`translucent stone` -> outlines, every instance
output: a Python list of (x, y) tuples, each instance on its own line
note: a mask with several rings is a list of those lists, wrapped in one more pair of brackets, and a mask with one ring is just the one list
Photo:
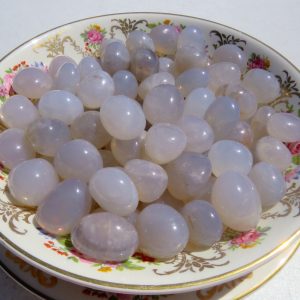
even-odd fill
[(162, 123), (176, 123), (181, 117), (183, 113), (184, 105), (184, 100), (182, 96), (178, 90), (174, 85), (167, 84), (163, 84), (152, 88), (146, 96), (143, 103), (143, 108), (146, 118), (151, 124)]
[(50, 75), (54, 78), (54, 77), (61, 66), (66, 63), (71, 63), (75, 65), (76, 67), (76, 63), (71, 57), (62, 55), (58, 55), (51, 60), (48, 71)]
[(111, 149), (112, 153), (115, 158), (121, 165), (125, 165), (127, 161), (134, 159), (137, 159), (142, 157), (143, 150), (146, 136), (146, 132), (144, 131), (140, 136), (134, 139), (123, 141), (125, 140), (112, 139), (111, 144)]
[(102, 149), (99, 150), (99, 151), (103, 160), (103, 166), (104, 168), (109, 167), (113, 167), (118, 166), (120, 165), (118, 161), (116, 160), (111, 151)]
[(181, 48), (178, 49), (175, 56), (175, 63), (176, 71), (181, 72), (183, 72), (191, 68), (199, 68), (207, 66), (208, 61), (208, 57), (206, 53), (204, 48), (199, 49), (189, 45), (186, 45)]
[(158, 25), (151, 30), (150, 35), (154, 43), (156, 51), (163, 55), (174, 55), (176, 51), (177, 47), (177, 42), (179, 34), (179, 33), (178, 29), (174, 26), (168, 25)]
[(89, 181), (92, 175), (96, 173), (97, 170), (103, 167), (103, 162), (101, 157), (97, 149), (90, 143), (84, 140), (78, 139), (67, 142), (58, 149), (53, 162), (56, 170), (60, 177), (64, 179), (73, 178), (79, 179), (85, 182)]
[(234, 127), (236, 123), (240, 118), (240, 110), (238, 105), (235, 100), (227, 96), (217, 97), (215, 101), (209, 106), (205, 114), (205, 119), (213, 129), (215, 136), (215, 140), (223, 139), (227, 137)]
[(190, 242), (197, 246), (202, 246), (209, 247), (220, 240), (223, 232), (223, 227), (222, 222), (216, 211), (211, 204), (206, 201), (200, 200), (193, 200), (185, 205), (181, 211), (182, 214), (185, 219), (187, 224), (189, 228), (190, 238)]
[(159, 72), (166, 72), (173, 73), (174, 71), (174, 66), (175, 68), (174, 62), (171, 58), (165, 57), (159, 57)]
[(32, 67), (27, 68), (23, 69), (17, 73), (17, 74), (14, 78), (12, 86), (16, 93), (32, 99), (37, 99), (41, 97), (45, 93), (51, 89), (53, 84), (53, 80), (49, 74), (38, 68)]
[(168, 181), (168, 190), (173, 197), (180, 200), (185, 201), (195, 199), (199, 199), (202, 195), (205, 187), (210, 178), (212, 169), (209, 159), (205, 156), (198, 153), (192, 152), (183, 152), (177, 159), (167, 164), (165, 168), (167, 172), (169, 180)]
[(286, 170), (289, 165), (290, 165), (292, 160), (292, 156), (289, 150), (282, 142), (275, 138), (270, 136), (265, 136), (258, 140), (257, 142), (255, 151), (256, 157), (259, 161), (263, 161), (271, 164), (278, 168), (282, 171)]
[(95, 57), (89, 56), (87, 56), (82, 58), (78, 65), (78, 69), (80, 73), (81, 79), (82, 79), (87, 76), (91, 75), (96, 71), (101, 71), (102, 69), (98, 61)]
[(177, 47), (181, 48), (185, 46), (192, 46), (199, 49), (203, 49), (204, 48), (206, 43), (205, 39), (205, 35), (204, 33), (199, 27), (195, 26), (188, 26), (183, 29), (178, 38)]
[(181, 210), (184, 204), (182, 201), (175, 198), (166, 190), (163, 194), (155, 203), (163, 204), (168, 205), (177, 210), (177, 211)]
[(255, 164), (249, 174), (250, 179), (252, 180), (256, 187), (260, 195), (262, 207), (268, 208), (278, 203), (284, 196), (286, 192), (286, 183), (284, 178), (282, 174), (279, 169), (272, 165), (268, 163), (264, 162), (260, 162)]
[(256, 112), (251, 121), (251, 125), (255, 139), (258, 139), (264, 136), (268, 135), (267, 130), (267, 123), (270, 118), (275, 112), (275, 111), (272, 107), (268, 106), (261, 106)]
[(105, 210), (120, 216), (127, 216), (136, 210), (139, 201), (138, 197), (138, 193), (136, 188), (133, 182), (130, 178), (124, 171), (119, 168), (115, 167), (109, 167), (97, 171), (92, 177), (89, 182), (89, 189), (90, 193), (96, 202)]
[(155, 49), (153, 41), (149, 35), (145, 32), (141, 30), (132, 30), (128, 35), (126, 42), (126, 46), (129, 52), (132, 54), (139, 48), (148, 49), (152, 51), (155, 51)]
[(106, 99), (113, 95), (115, 90), (114, 82), (110, 75), (106, 72), (99, 70), (89, 75), (85, 76), (81, 81), (78, 86), (77, 93), (78, 96), (81, 100), (86, 108), (93, 109), (97, 109), (102, 106)]
[(238, 231), (247, 231), (256, 228), (259, 221), (261, 212), (262, 210), (260, 197), (256, 188), (252, 181), (246, 175), (232, 171), (224, 173), (217, 178), (212, 190), (212, 204), (221, 218), (222, 222), (227, 226)]
[(32, 159), (22, 162), (12, 169), (9, 174), (8, 181), (8, 186), (11, 194), (15, 199), (19, 205), (32, 207), (37, 206), (41, 203), (50, 192), (57, 186), (58, 182), (58, 177), (53, 167), (50, 163), (43, 159), (38, 158), (36, 159)]
[(214, 91), (216, 91), (222, 86), (227, 84), (231, 84), (231, 85), (240, 83), (241, 76), (241, 72), (239, 66), (233, 63), (229, 62), (219, 62), (221, 63), (216, 63), (209, 66), (208, 70), (209, 74), (209, 88)]
[(194, 89), (199, 88), (204, 88), (208, 86), (209, 77), (208, 72), (206, 69), (202, 68), (192, 68), (182, 73), (177, 77), (175, 82), (176, 86), (184, 97), (187, 97)]
[(60, 67), (55, 75), (54, 80), (54, 85), (55, 89), (62, 90), (66, 90), (71, 92), (75, 94), (77, 86), (79, 84), (80, 80), (80, 73), (77, 67), (77, 66), (72, 63), (65, 63)]
[(85, 216), (73, 230), (71, 236), (72, 242), (76, 249), (87, 256), (102, 261), (125, 261), (132, 255), (133, 255), (138, 245), (138, 236), (136, 230), (132, 224), (131, 224), (123, 218), (107, 212), (97, 213)]
[(51, 234), (58, 235), (65, 235), (70, 233), (74, 227), (84, 216), (88, 214), (91, 208), (91, 198), (89, 194), (87, 185), (83, 182), (77, 179), (69, 179), (60, 183), (44, 200), (39, 206), (36, 215), (36, 220), (39, 226)]
[(214, 134), (212, 129), (208, 123), (204, 120), (194, 116), (190, 115), (184, 115), (177, 124), (184, 132), (187, 137), (187, 143), (185, 151), (190, 151), (199, 153), (203, 153), (209, 150), (214, 141)]
[(216, 98), (213, 92), (207, 88), (197, 88), (187, 95), (184, 106), (184, 115), (193, 115), (200, 118), (204, 118), (206, 112), (208, 108), (213, 102)]
[(136, 77), (137, 80), (140, 81), (144, 80), (147, 77), (153, 74), (158, 72), (159, 66), (159, 61), (157, 56), (152, 50), (140, 48), (136, 50), (136, 51), (131, 57), (131, 63), (130, 67), (131, 71)]
[(59, 147), (70, 140), (71, 136), (69, 128), (65, 123), (59, 120), (55, 119), (42, 118), (32, 123), (28, 128), (27, 133), (27, 137), (36, 152), (43, 155), (53, 157), (56, 153)]
[(225, 172), (229, 171), (233, 171), (241, 173), (247, 175), (250, 171), (252, 167), (253, 161), (252, 153), (242, 144), (238, 142), (229, 140), (221, 140), (213, 144), (208, 153), (208, 158), (210, 159), (212, 166), (212, 171), (217, 178), (219, 176)]
[(234, 140), (241, 143), (242, 144), (249, 148), (251, 148), (253, 144), (254, 138), (253, 132), (251, 127), (248, 122), (242, 121), (238, 121), (230, 132), (227, 136), (226, 138), (230, 140)]
[(130, 56), (128, 51), (124, 44), (119, 42), (113, 42), (106, 46), (104, 50), (102, 51), (101, 56), (101, 64), (103, 69), (107, 72), (112, 75), (116, 72), (121, 70), (125, 70), (128, 69), (130, 61)]
[(38, 104), (38, 109), (42, 117), (46, 118), (57, 119), (62, 121), (69, 125), (74, 121), (76, 117), (83, 113), (83, 107), (82, 103), (79, 98), (78, 98), (73, 94), (67, 91), (59, 90), (53, 90), (44, 94), (41, 98)]
[(241, 71), (244, 72), (247, 66), (247, 57), (244, 51), (237, 46), (238, 45), (230, 44), (224, 44), (219, 47), (214, 51), (212, 59), (214, 63), (225, 62), (230, 62), (235, 64), (238, 65)]
[(241, 84), (235, 84), (233, 85), (228, 85), (226, 89), (225, 96), (228, 96), (236, 100), (240, 108), (240, 116), (241, 120), (247, 120), (254, 116), (257, 110), (257, 103), (255, 95), (251, 92), (243, 88)]
[(15, 128), (26, 129), (31, 122), (35, 121), (38, 117), (38, 112), (36, 108), (30, 100), (24, 96), (20, 95), (15, 95), (6, 100), (0, 108), (0, 119), (7, 127), (11, 128)]
[(144, 99), (146, 96), (153, 88), (163, 84), (175, 85), (175, 79), (173, 75), (167, 72), (160, 72), (151, 75), (144, 80), (142, 82), (139, 86), (138, 89), (138, 94), (141, 99)]
[(146, 125), (146, 121), (144, 113), (140, 105), (134, 100), (126, 96), (119, 95), (110, 97), (102, 106), (100, 113), (100, 118), (104, 127), (110, 135), (117, 139), (124, 140), (129, 140), (134, 139), (140, 136), (144, 130)]
[(71, 125), (71, 133), (73, 138), (78, 139), (85, 139), (99, 149), (105, 146), (111, 141), (111, 137), (105, 129), (102, 124), (99, 115), (99, 111), (86, 111), (76, 118)]
[(136, 79), (134, 75), (130, 72), (126, 70), (122, 70), (117, 72), (113, 75), (114, 87), (115, 85), (115, 90), (114, 94), (117, 95), (124, 95), (130, 98), (135, 99), (137, 95), (138, 88), (138, 84)]
[(177, 126), (171, 124), (165, 123), (157, 123), (150, 128), (146, 136), (145, 145), (145, 149), (148, 156), (156, 163), (161, 164), (165, 164), (179, 157), (184, 150), (186, 146), (187, 142), (187, 138), (184, 132)]
[(11, 169), (20, 163), (31, 158), (35, 157), (35, 153), (32, 147), (26, 138), (24, 130), (20, 129), (12, 128), (13, 129), (8, 129), (0, 133), (0, 162), (7, 168)]
[(244, 76), (242, 83), (244, 87), (254, 93), (257, 98), (258, 103), (266, 104), (270, 102), (279, 96), (280, 92), (280, 86), (278, 81), (276, 77), (271, 73), (265, 70), (261, 69), (250, 69)]
[(172, 258), (184, 249), (189, 239), (189, 231), (185, 220), (177, 211), (168, 205), (160, 204), (150, 204), (138, 215), (136, 226), (139, 237), (139, 247), (143, 253), (155, 258), (162, 259)]
[(124, 44), (124, 41), (120, 39), (114, 38), (104, 38), (100, 44), (99, 47), (100, 45), (100, 54), (104, 51), (106, 47), (112, 43), (117, 42), (122, 43), (120, 44)]
[(131, 178), (137, 189), (139, 198), (140, 201), (148, 203), (152, 202), (158, 199), (163, 193), (166, 189), (168, 181), (168, 177), (166, 171), (160, 166), (154, 163), (145, 160), (137, 159), (126, 162), (124, 169), (127, 174)]
[(274, 113), (267, 122), (267, 130), (270, 136), (272, 136), (278, 139), (283, 142), (293, 142), (300, 141), (300, 118), (290, 113)]

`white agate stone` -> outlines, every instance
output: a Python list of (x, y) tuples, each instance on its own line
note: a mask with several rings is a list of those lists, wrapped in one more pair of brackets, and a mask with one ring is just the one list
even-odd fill
[(212, 204), (221, 218), (222, 222), (227, 226), (238, 231), (247, 231), (256, 228), (259, 221), (261, 212), (262, 210), (260, 197), (256, 188), (252, 181), (246, 176), (240, 173), (232, 171), (227, 171), (217, 178), (212, 190), (212, 194), (211, 198)]
[(199, 27), (189, 25), (191, 26), (186, 26), (181, 32), (178, 38), (177, 45), (179, 49), (185, 46), (192, 46), (199, 49), (203, 49), (205, 46), (206, 41), (205, 40), (205, 35), (203, 31)]
[(255, 151), (256, 157), (259, 161), (264, 161), (269, 163), (273, 165), (283, 171), (290, 165), (292, 160), (292, 156), (288, 148), (279, 140), (273, 137), (269, 136), (265, 136), (257, 141), (256, 147)]
[(247, 66), (247, 57), (244, 51), (237, 46), (238, 45), (230, 44), (225, 44), (215, 49), (212, 59), (214, 63), (225, 62), (230, 62), (235, 64), (238, 65), (241, 71), (244, 72)]
[(221, 140), (213, 144), (208, 153), (208, 156), (211, 162), (212, 166), (212, 171), (217, 178), (219, 176), (225, 172), (230, 171), (234, 171), (246, 175), (249, 173), (252, 167), (253, 161), (252, 153), (242, 144), (238, 142), (229, 140)]
[(206, 88), (197, 88), (187, 95), (184, 105), (184, 115), (193, 115), (200, 118), (204, 118), (206, 112), (209, 106), (214, 102), (216, 98), (214, 94), (210, 89)]
[(177, 211), (168, 205), (160, 204), (151, 204), (141, 211), (137, 219), (136, 226), (139, 236), (139, 247), (143, 253), (152, 257), (160, 259), (165, 259), (173, 257), (184, 249), (189, 239), (189, 231), (185, 220)]
[(103, 212), (101, 213), (95, 213), (84, 217), (80, 222), (73, 230), (71, 236), (72, 242), (76, 249), (87, 256), (102, 261), (114, 261), (119, 262), (127, 260), (132, 255), (133, 255), (138, 245), (138, 236), (136, 230), (133, 225), (123, 218), (107, 212)]
[(278, 139), (283, 142), (293, 142), (300, 141), (300, 118), (290, 113), (274, 113), (270, 118), (267, 123), (267, 130), (270, 136), (272, 136)]
[(26, 138), (24, 130), (15, 128), (11, 128), (4, 131), (0, 133), (0, 162), (7, 168), (11, 169), (20, 163), (31, 158), (35, 157), (35, 153), (30, 143)]
[(71, 63), (76, 66), (76, 63), (71, 57), (62, 55), (58, 55), (51, 60), (48, 71), (50, 75), (54, 78), (54, 77), (61, 66), (62, 66), (66, 63)]
[(85, 107), (91, 109), (97, 109), (102, 106), (106, 99), (113, 95), (115, 90), (114, 83), (113, 79), (111, 77), (108, 73), (101, 70), (97, 70), (88, 75), (85, 76), (80, 82), (77, 89), (77, 94), (80, 99)]
[(36, 159), (31, 159), (23, 162), (19, 164), (14, 168), (13, 168), (9, 174), (8, 181), (8, 186), (11, 194), (15, 199), (19, 205), (33, 207), (38, 206), (53, 189), (57, 186), (58, 182), (58, 177), (53, 167), (50, 163), (43, 159), (38, 158)]
[(105, 129), (102, 124), (99, 115), (99, 111), (86, 111), (79, 116), (72, 122), (71, 127), (71, 133), (73, 138), (78, 139), (85, 139), (99, 149), (105, 146), (111, 141), (111, 137)]
[(43, 94), (38, 104), (38, 109), (42, 117), (46, 118), (57, 119), (62, 121), (69, 125), (73, 122), (75, 118), (79, 116), (83, 111), (83, 106), (79, 98), (78, 98), (73, 94), (67, 91), (59, 90), (53, 90)]
[(286, 192), (286, 183), (284, 178), (282, 174), (279, 169), (272, 165), (268, 163), (264, 162), (260, 162), (255, 164), (249, 174), (250, 179), (252, 180), (256, 187), (260, 195), (262, 207), (268, 208), (278, 203), (282, 199)]
[(270, 118), (275, 112), (275, 111), (272, 107), (268, 106), (262, 106), (257, 110), (255, 114), (251, 120), (251, 125), (255, 139), (258, 139), (264, 136), (268, 135), (267, 130), (267, 123)]
[(184, 150), (186, 146), (187, 142), (187, 138), (184, 132), (177, 126), (171, 124), (165, 123), (157, 123), (150, 128), (146, 136), (145, 145), (145, 149), (148, 156), (156, 163), (161, 164), (165, 164), (179, 157)]
[(222, 222), (216, 211), (211, 204), (206, 201), (200, 200), (193, 200), (185, 205), (181, 211), (182, 214), (186, 221), (189, 228), (190, 240), (194, 245), (201, 246), (209, 247), (220, 240), (223, 232), (223, 227)]
[(89, 181), (92, 175), (96, 173), (96, 171), (103, 167), (103, 162), (101, 157), (97, 149), (92, 144), (87, 141), (79, 139), (75, 139), (64, 144), (59, 148), (55, 156), (54, 161), (54, 165), (56, 170), (60, 177), (64, 179), (73, 178), (79, 179), (85, 182)]
[(98, 61), (95, 57), (89, 56), (87, 56), (82, 58), (78, 65), (78, 69), (80, 73), (81, 79), (82, 79), (87, 76), (91, 75), (97, 71), (101, 71), (102, 69)]
[(210, 125), (206, 121), (195, 116), (188, 115), (184, 115), (179, 121), (177, 125), (183, 130), (187, 137), (187, 143), (185, 151), (190, 151), (199, 153), (203, 153), (209, 150), (214, 141), (214, 134), (212, 129)]
[(85, 183), (77, 179), (69, 179), (58, 184), (54, 190), (53, 189), (39, 206), (36, 215), (36, 220), (39, 226), (51, 234), (58, 235), (65, 235), (70, 233), (74, 227), (83, 217), (89, 213), (92, 201)]
[(62, 90), (66, 90), (75, 93), (78, 85), (80, 81), (80, 73), (77, 67), (77, 66), (72, 63), (65, 63), (60, 67), (55, 75), (54, 80), (54, 85), (55, 89)]
[(231, 131), (234, 127), (236, 123), (240, 118), (240, 110), (238, 104), (232, 98), (225, 96), (221, 97), (217, 97), (216, 101), (215, 101), (210, 105), (205, 114), (205, 119), (213, 129), (215, 135), (215, 139), (217, 140), (226, 138)]
[(6, 100), (0, 108), (0, 119), (7, 127), (11, 128), (15, 128), (26, 129), (31, 122), (35, 121), (38, 117), (38, 113), (37, 109), (34, 105), (29, 99), (24, 96), (20, 95), (15, 95)]
[(244, 145), (250, 149), (251, 149), (253, 144), (254, 138), (253, 132), (251, 127), (248, 122), (242, 121), (237, 121), (233, 128), (227, 136), (226, 138), (230, 140), (234, 140)]
[(69, 128), (67, 124), (57, 119), (40, 118), (29, 126), (27, 130), (27, 137), (36, 152), (43, 155), (53, 157), (56, 153), (59, 147), (70, 140), (71, 136)]
[(178, 90), (174, 85), (166, 84), (162, 84), (155, 87), (149, 91), (144, 100), (143, 104), (143, 108), (146, 118), (151, 124), (162, 123), (176, 123), (181, 117), (183, 113), (184, 105), (184, 100), (182, 96)]
[(126, 162), (133, 159), (137, 159), (142, 157), (146, 134), (145, 130), (140, 136), (134, 139), (130, 140), (121, 140), (115, 139), (113, 138), (111, 142), (111, 150), (114, 157), (121, 165), (125, 165)]
[(145, 32), (141, 30), (134, 30), (129, 33), (127, 38), (126, 41), (126, 46), (129, 52), (132, 54), (139, 48), (148, 49), (152, 51), (155, 51), (155, 49), (153, 41), (149, 35)]
[(175, 84), (176, 86), (184, 97), (187, 97), (194, 89), (199, 88), (205, 88), (208, 86), (209, 78), (208, 71), (204, 68), (193, 68), (188, 70), (187, 70), (179, 75), (176, 79)]
[(124, 140), (130, 140), (136, 138), (141, 135), (144, 130), (146, 125), (146, 121), (144, 113), (140, 105), (135, 100), (130, 98), (126, 96), (119, 95), (110, 97), (103, 105), (100, 111), (100, 118), (104, 127), (110, 135), (117, 139)]
[(121, 216), (127, 216), (136, 210), (138, 203), (138, 193), (136, 188), (133, 182), (127, 174), (119, 168), (115, 167), (109, 167), (97, 171), (92, 177), (89, 182), (89, 190), (91, 195), (101, 208), (107, 211), (115, 214)]
[(160, 72), (151, 75), (141, 82), (141, 83), (138, 88), (138, 94), (141, 99), (144, 99), (146, 96), (153, 88), (163, 84), (175, 85), (175, 79), (173, 75), (167, 72)]
[(209, 88), (214, 91), (216, 91), (222, 86), (228, 84), (236, 84), (240, 82), (241, 74), (241, 72), (239, 66), (233, 63), (227, 62), (221, 62), (210, 65), (208, 69), (209, 77)]
[(171, 25), (158, 25), (151, 30), (150, 35), (154, 43), (156, 51), (164, 55), (171, 55), (175, 54), (177, 47), (177, 42), (179, 34), (179, 33), (176, 27)]
[(252, 69), (247, 72), (244, 76), (242, 83), (244, 87), (254, 93), (257, 98), (258, 103), (266, 104), (270, 102), (280, 95), (280, 87), (279, 83), (277, 79), (271, 72), (261, 69)]
[(185, 201), (195, 199), (199, 199), (202, 195), (206, 185), (210, 178), (212, 169), (211, 164), (209, 160), (206, 156), (193, 152), (183, 152), (177, 159), (167, 164), (165, 168), (167, 172), (168, 176), (168, 190), (173, 197), (180, 200)]
[(114, 95), (124, 95), (130, 98), (134, 99), (137, 97), (138, 85), (137, 81), (134, 75), (130, 72), (126, 70), (121, 70), (114, 73), (113, 78), (115, 89)]
[(166, 171), (160, 166), (156, 164), (149, 161), (138, 159), (134, 159), (126, 162), (124, 169), (128, 176), (131, 178), (137, 189), (140, 201), (148, 203), (152, 202), (158, 199), (162, 195), (165, 190), (167, 186), (168, 181), (168, 177)]
[(53, 84), (53, 80), (49, 74), (38, 68), (32, 67), (27, 68), (23, 69), (17, 73), (17, 74), (14, 78), (12, 86), (15, 92), (28, 98), (34, 99), (38, 99), (45, 93), (51, 89)]
[(164, 72), (173, 73), (174, 71), (174, 65), (175, 65), (173, 60), (171, 58), (165, 57), (160, 57), (159, 60), (159, 72)]

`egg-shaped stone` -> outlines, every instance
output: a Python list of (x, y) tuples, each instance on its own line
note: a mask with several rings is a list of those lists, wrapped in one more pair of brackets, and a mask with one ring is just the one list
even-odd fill
[(99, 62), (95, 57), (91, 56), (84, 56), (80, 61), (78, 65), (78, 71), (79, 69), (81, 79), (98, 71), (100, 71), (102, 70), (101, 66)]
[(139, 247), (142, 252), (154, 258), (163, 259), (172, 258), (184, 249), (189, 239), (189, 231), (185, 220), (175, 209), (167, 205), (161, 204), (150, 204), (140, 213), (137, 219), (136, 226), (139, 237)]
[(54, 80), (54, 85), (55, 89), (62, 90), (66, 90), (75, 93), (78, 85), (80, 81), (80, 73), (77, 67), (77, 66), (72, 63), (65, 63), (60, 67), (55, 75)]
[(38, 225), (50, 234), (59, 235), (65, 235), (70, 233), (74, 227), (83, 217), (89, 213), (92, 201), (88, 191), (88, 188), (85, 183), (77, 179), (67, 179), (56, 186), (56, 188), (50, 192), (39, 206), (35, 217)]
[(192, 46), (199, 49), (203, 49), (204, 48), (206, 43), (205, 39), (205, 35), (202, 29), (196, 26), (189, 25), (184, 28), (181, 32), (178, 38), (177, 45), (179, 49), (185, 46)]
[(268, 135), (267, 130), (267, 123), (270, 118), (275, 112), (275, 111), (272, 107), (268, 106), (263, 106), (259, 108), (258, 109), (255, 114), (251, 120), (250, 124), (253, 131), (254, 137), (256, 139), (258, 139), (264, 136)]
[(54, 78), (56, 74), (60, 67), (66, 63), (71, 63), (76, 66), (77, 65), (75, 61), (71, 57), (63, 55), (57, 55), (59, 56), (55, 56), (51, 61), (49, 65), (49, 67), (48, 71), (50, 75)]
[(175, 65), (174, 60), (168, 57), (159, 57), (159, 72), (168, 72), (172, 74), (173, 74), (175, 67)]
[(219, 215), (224, 225), (238, 231), (247, 231), (256, 228), (257, 225), (260, 219), (260, 215), (262, 210), (260, 196), (254, 184), (247, 176), (237, 172), (232, 171), (228, 171), (219, 176), (216, 180), (212, 190), (212, 194), (211, 198), (212, 204)]
[(107, 212), (102, 212), (100, 213), (95, 213), (84, 217), (80, 222), (73, 230), (71, 236), (72, 243), (77, 250), (91, 258), (102, 261), (114, 261), (119, 262), (127, 260), (132, 255), (133, 255), (138, 245), (138, 236), (136, 230), (133, 225), (123, 218)]
[(126, 41), (126, 46), (128, 50), (130, 53), (134, 53), (138, 48), (148, 49), (152, 51), (155, 51), (155, 49), (153, 41), (149, 35), (145, 32), (141, 30), (134, 30), (129, 33), (127, 38)]
[(250, 149), (251, 149), (254, 141), (254, 135), (251, 127), (248, 122), (242, 121), (238, 121), (234, 126), (226, 138), (229, 140), (234, 140), (244, 145)]
[(33, 207), (38, 206), (52, 190), (54, 190), (58, 183), (58, 177), (52, 165), (47, 161), (43, 159), (38, 158), (25, 161), (19, 164), (9, 172), (8, 183), (9, 190), (11, 194), (15, 199), (19, 205)]
[(126, 70), (121, 70), (114, 73), (113, 78), (115, 89), (114, 95), (124, 95), (130, 98), (135, 99), (137, 95), (138, 88), (138, 84), (136, 79), (134, 75), (130, 72)]
[(139, 201), (138, 197), (138, 193), (136, 188), (133, 182), (129, 176), (121, 169), (117, 167), (109, 167), (97, 171), (92, 177), (89, 182), (89, 190), (92, 197), (97, 202), (100, 207), (107, 211), (115, 214), (121, 216), (126, 216), (130, 214), (136, 210)]

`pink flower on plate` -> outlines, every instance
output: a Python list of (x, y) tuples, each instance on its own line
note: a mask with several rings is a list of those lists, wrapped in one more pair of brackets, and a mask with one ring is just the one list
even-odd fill
[(286, 145), (287, 147), (290, 151), (292, 155), (299, 154), (300, 152), (300, 143), (299, 141), (297, 142), (287, 143)]
[(9, 91), (11, 87), (13, 82), (13, 78), (15, 77), (16, 73), (8, 73), (4, 75), (3, 80), (3, 84), (7, 91)]
[(102, 33), (94, 29), (90, 29), (92, 30), (88, 31), (87, 35), (89, 42), (94, 43), (94, 44), (99, 43), (103, 40), (103, 36)]
[(231, 240), (231, 244), (239, 245), (243, 244), (247, 244), (252, 243), (257, 241), (257, 239), (262, 235), (254, 229), (247, 232), (243, 233), (242, 233), (238, 236), (235, 238)]
[(0, 84), (0, 97), (5, 97), (8, 93), (8, 91), (4, 85), (3, 83), (1, 86)]

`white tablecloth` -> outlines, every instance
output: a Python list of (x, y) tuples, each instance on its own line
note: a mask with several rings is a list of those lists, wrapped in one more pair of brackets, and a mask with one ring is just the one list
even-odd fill
[[(9, 0), (0, 0), (0, 58), (21, 43), (42, 32), (65, 23), (92, 16), (112, 13), (141, 11), (178, 13), (212, 20), (236, 28), (253, 36), (264, 42), (281, 53), (300, 69), (300, 0), (254, 0), (250, 1), (232, 0), (163, 0), (109, 0), (105, 1), (97, 0), (54, 0), (50, 1), (32, 0), (23, 1)], [(246, 298), (249, 300), (259, 300), (300, 299), (300, 250), (293, 258), (282, 271), (265, 285)], [(0, 271), (0, 299), (27, 300), (36, 298), (15, 284)]]

